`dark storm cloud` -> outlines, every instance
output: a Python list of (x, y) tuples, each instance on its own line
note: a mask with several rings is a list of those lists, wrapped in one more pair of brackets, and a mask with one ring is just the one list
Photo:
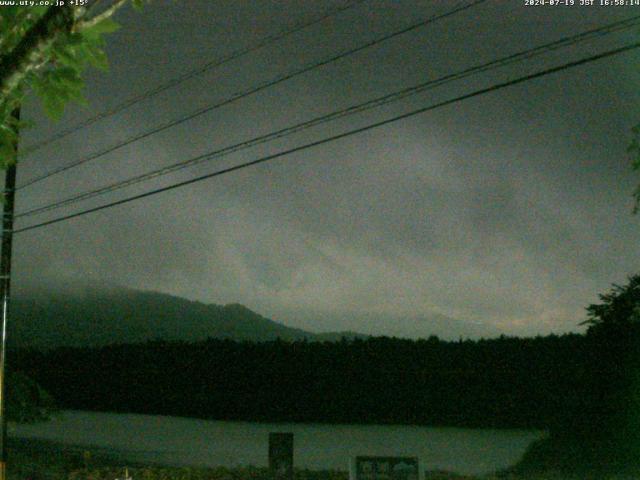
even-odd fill
[[(630, 215), (633, 182), (625, 155), (629, 129), (640, 117), (638, 54), (627, 55), (476, 98), (346, 140), (135, 203), (22, 235), (16, 245), (16, 289), (38, 282), (55, 283), (80, 279), (160, 290), (209, 302), (240, 302), (290, 324), (319, 330), (346, 329), (410, 335), (447, 334), (447, 320), (451, 326), (450, 336), (504, 333), (532, 334), (576, 329), (584, 307), (611, 284), (638, 270), (638, 219)], [(631, 15), (633, 11), (524, 9), (518, 2), (491, 2), (477, 10), (396, 40), (311, 75), (304, 76), (113, 153), (70, 174), (29, 189), (19, 201), (25, 208), (223, 146), (483, 61)], [(108, 50), (113, 64), (110, 75), (91, 77), (89, 96), (97, 111), (210, 58), (214, 52), (229, 51), (292, 21), (293, 11), (302, 18), (338, 2), (221, 2), (214, 13), (210, 2), (192, 2), (189, 9), (163, 2), (140, 15), (122, 12), (123, 30), (114, 35)], [(36, 162), (62, 164), (291, 68), (425, 16), (433, 9), (431, 3), (370, 1), (322, 27), (317, 27), (143, 103), (59, 144), (24, 166), (19, 175), (34, 175)], [(431, 92), (405, 102), (330, 125), (151, 183), (157, 186), (299, 144), (550, 65), (589, 54), (616, 42), (602, 41)], [(46, 120), (31, 136), (46, 135)], [(437, 11), (449, 9), (454, 3), (440, 2)]]

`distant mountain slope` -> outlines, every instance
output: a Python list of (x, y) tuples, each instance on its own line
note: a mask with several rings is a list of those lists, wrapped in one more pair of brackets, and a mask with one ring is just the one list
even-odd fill
[(251, 341), (288, 340), (338, 340), (343, 336), (351, 337), (359, 335), (351, 333), (334, 333), (316, 334), (299, 329), (289, 327), (264, 317), (239, 304), (220, 305), (200, 303), (161, 293), (140, 291), (115, 287), (103, 288), (82, 288), (62, 293), (41, 292), (16, 297), (12, 301), (12, 320), (9, 326), (9, 341), (11, 346), (31, 346), (41, 348), (49, 348), (59, 346), (94, 346), (124, 342), (140, 342), (155, 339), (194, 341), (209, 337)]

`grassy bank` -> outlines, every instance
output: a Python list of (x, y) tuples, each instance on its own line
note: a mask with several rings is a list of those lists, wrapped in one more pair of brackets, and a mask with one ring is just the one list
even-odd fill
[[(209, 468), (161, 466), (139, 464), (126, 460), (116, 452), (97, 448), (89, 449), (42, 441), (10, 439), (8, 447), (9, 460), (8, 480), (110, 480), (123, 479), (125, 465), (132, 480), (272, 480), (268, 470), (264, 468), (249, 467), (232, 469), (223, 467)], [(597, 480), (628, 480), (640, 478), (636, 475), (607, 475), (585, 472), (573, 475), (559, 473), (552, 467), (546, 468), (545, 473), (534, 473), (532, 465), (528, 464), (527, 469), (484, 476), (462, 476), (444, 472), (426, 472), (424, 480)], [(348, 473), (344, 471), (315, 471), (296, 469), (295, 480), (348, 480)]]
[[(252, 467), (234, 468), (217, 467), (213, 468), (162, 466), (164, 465), (146, 465), (126, 460), (119, 453), (98, 448), (73, 447), (52, 442), (36, 440), (10, 439), (8, 449), (9, 459), (8, 480), (114, 480), (123, 478), (125, 466), (132, 480), (272, 480), (268, 469)], [(316, 471), (295, 469), (295, 480), (348, 480), (348, 473), (344, 471)], [(435, 476), (434, 478), (463, 478)]]

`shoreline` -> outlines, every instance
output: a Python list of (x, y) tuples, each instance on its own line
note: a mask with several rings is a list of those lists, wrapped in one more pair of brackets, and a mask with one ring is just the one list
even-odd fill
[[(132, 480), (273, 480), (270, 470), (264, 467), (190, 467), (125, 460), (117, 456), (118, 452), (99, 448), (92, 451), (81, 445), (69, 445), (47, 440), (22, 439), (8, 438), (8, 480), (114, 480), (122, 478), (126, 468)], [(505, 470), (485, 475), (466, 475), (440, 470), (421, 470), (421, 480), (631, 480), (638, 477), (621, 474), (604, 475), (600, 474), (565, 474), (553, 471), (530, 473)], [(294, 468), (294, 480), (350, 480), (347, 470), (317, 470)]]
[(547, 430), (542, 428), (508, 427), (501, 427), (477, 425), (453, 425), (445, 423), (440, 424), (438, 423), (422, 424), (416, 423), (397, 423), (354, 422), (312, 421), (283, 421), (263, 419), (230, 419), (207, 417), (165, 414), (142, 412), (127, 412), (95, 410), (88, 410), (66, 408), (52, 414), (52, 419), (61, 414), (66, 412), (73, 413), (92, 413), (110, 415), (126, 415), (191, 420), (232, 423), (235, 424), (260, 424), (258, 425), (298, 426), (303, 425), (325, 427), (329, 425), (340, 427), (392, 427), (415, 428), (429, 428), (458, 431), (461, 430), (467, 430), (491, 432), (502, 432), (548, 434)]
[(532, 442), (544, 437), (544, 433), (535, 431), (392, 425), (359, 425), (263, 423), (202, 420), (186, 417), (156, 416), (151, 415), (106, 413), (74, 410), (63, 412), (64, 416), (42, 425), (14, 425), (10, 432), (11, 437), (46, 439), (88, 449), (122, 451), (119, 456), (149, 462), (189, 466), (230, 467), (253, 465), (259, 468), (267, 466), (268, 432), (289, 431), (295, 435), (295, 463), (298, 468), (318, 470), (348, 470), (349, 459), (359, 455), (408, 456), (420, 457), (421, 466), (429, 470), (455, 471), (465, 475), (480, 475), (507, 468), (517, 463)]
[[(132, 479), (142, 478), (152, 480), (182, 480), (187, 478), (191, 480), (273, 480), (269, 468), (252, 466), (232, 467), (200, 467), (144, 462), (124, 458), (125, 451), (100, 447), (91, 448), (81, 445), (70, 445), (50, 440), (9, 437), (8, 442), (9, 459), (8, 464), (9, 480), (22, 480), (30, 475), (37, 475), (33, 478), (61, 479), (116, 480), (127, 470)], [(349, 480), (348, 470), (314, 470), (294, 467), (294, 480)], [(465, 476), (443, 471), (424, 472), (423, 480), (473, 480), (490, 477)]]

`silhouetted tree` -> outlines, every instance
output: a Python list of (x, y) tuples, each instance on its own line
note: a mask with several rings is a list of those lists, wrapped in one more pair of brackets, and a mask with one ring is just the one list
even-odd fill
[(588, 372), (588, 386), (591, 391), (590, 415), (586, 415), (579, 424), (582, 428), (576, 429), (581, 436), (581, 441), (588, 439), (592, 446), (592, 454), (609, 466), (627, 465), (637, 462), (640, 454), (640, 363), (640, 275), (631, 276), (627, 285), (616, 285), (607, 293), (600, 295), (601, 303), (587, 306), (588, 319), (583, 323), (589, 326), (587, 336), (588, 355), (586, 368)]
[(602, 303), (598, 304), (593, 304), (587, 307), (588, 319), (581, 324), (589, 325), (589, 330), (593, 333), (608, 330), (622, 333), (623, 332), (632, 330), (634, 325), (640, 324), (640, 273), (629, 278), (629, 283), (624, 286), (614, 284), (612, 290), (608, 293), (599, 296)]

